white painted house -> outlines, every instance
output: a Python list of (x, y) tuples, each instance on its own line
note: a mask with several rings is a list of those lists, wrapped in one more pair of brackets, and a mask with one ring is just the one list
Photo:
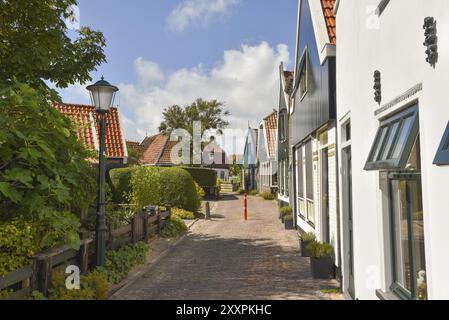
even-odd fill
[[(448, 201), (449, 179), (449, 134), (448, 130), (449, 110), (448, 96), (449, 74), (449, 0), (339, 0), (335, 7), (338, 35), (337, 58), (337, 129), (340, 178), (339, 191), (340, 200), (344, 290), (347, 295), (357, 299), (449, 299), (449, 253), (448, 246), (449, 216)], [(375, 76), (377, 80), (375, 97)]]
[(264, 118), (260, 124), (258, 132), (257, 155), (258, 163), (257, 184), (260, 193), (273, 193), (277, 192), (278, 182), (277, 184), (278, 179), (277, 150), (278, 144), (277, 139), (278, 113), (275, 109), (271, 114)]

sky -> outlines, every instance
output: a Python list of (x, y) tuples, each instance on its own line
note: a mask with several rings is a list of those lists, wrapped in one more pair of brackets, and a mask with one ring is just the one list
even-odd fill
[[(225, 108), (231, 112), (229, 119), (231, 129), (247, 130), (248, 122), (256, 128), (262, 119), (278, 106), (279, 94), (279, 65), (281, 61), (291, 70), (295, 47), (297, 0), (79, 0), (78, 11), (78, 22), (70, 27), (88, 26), (104, 33), (107, 43), (105, 51), (107, 62), (91, 74), (94, 82), (102, 76), (111, 83), (118, 86), (120, 90), (115, 102), (119, 104), (125, 135), (128, 140), (140, 141), (147, 135), (157, 135), (163, 109), (175, 104), (186, 106), (198, 98), (216, 99), (225, 103)], [(59, 90), (64, 102), (81, 104), (90, 103), (85, 84), (78, 84)], [(240, 142), (235, 153), (242, 153)]]

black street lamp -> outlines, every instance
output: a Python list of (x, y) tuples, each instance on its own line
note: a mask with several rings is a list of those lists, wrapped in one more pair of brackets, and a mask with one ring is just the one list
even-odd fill
[(99, 160), (99, 183), (98, 204), (96, 224), (96, 235), (95, 239), (96, 243), (96, 266), (104, 266), (105, 262), (107, 228), (105, 218), (105, 185), (106, 163), (105, 157), (106, 149), (106, 118), (113, 103), (116, 93), (119, 89), (106, 81), (105, 81), (103, 76), (102, 79), (93, 85), (88, 86), (87, 89), (90, 93), (92, 103), (95, 107), (98, 114), (100, 125), (100, 137)]

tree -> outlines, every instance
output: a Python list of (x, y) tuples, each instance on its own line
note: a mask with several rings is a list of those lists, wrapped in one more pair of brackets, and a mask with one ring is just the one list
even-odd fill
[(0, 6), (0, 86), (7, 86), (12, 84), (14, 80), (18, 82), (25, 83), (44, 94), (53, 100), (60, 100), (56, 92), (48, 87), (47, 82), (53, 83), (61, 89), (77, 82), (84, 83), (91, 80), (89, 73), (106, 60), (103, 50), (105, 39), (102, 33), (85, 27), (77, 31), (78, 35), (73, 42), (67, 34), (66, 19), (74, 19), (72, 7), (77, 4), (77, 0), (2, 0)]
[[(28, 258), (37, 250), (66, 242), (76, 248), (79, 244), (79, 218), (73, 214), (88, 207), (96, 197), (95, 171), (86, 159), (94, 157), (78, 139), (75, 124), (57, 111), (51, 103), (61, 100), (56, 91), (50, 88), (49, 83), (61, 88), (77, 82), (83, 83), (91, 79), (89, 73), (105, 60), (103, 49), (105, 41), (102, 33), (85, 27), (80, 29), (76, 40), (71, 40), (64, 19), (73, 19), (70, 7), (77, 4), (77, 0), (2, 0), (0, 4), (0, 207), (0, 274), (26, 263), (18, 257)], [(30, 239), (27, 246), (19, 233), (12, 237), (8, 230), (27, 230)]]
[(229, 111), (224, 110), (224, 104), (216, 100), (204, 101), (206, 100), (198, 99), (190, 105), (183, 107), (176, 105), (166, 108), (163, 113), (164, 120), (159, 127), (161, 133), (169, 134), (176, 129), (184, 129), (190, 133), (193, 137), (193, 124), (196, 120), (201, 122), (201, 134), (202, 136), (205, 130), (216, 129), (221, 132), (229, 126), (229, 122), (225, 119), (230, 115)]

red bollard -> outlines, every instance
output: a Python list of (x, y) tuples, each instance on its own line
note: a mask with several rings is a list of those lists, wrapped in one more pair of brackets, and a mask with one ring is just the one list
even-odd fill
[(248, 220), (247, 207), (247, 195), (245, 192), (244, 197), (244, 218), (246, 222)]

